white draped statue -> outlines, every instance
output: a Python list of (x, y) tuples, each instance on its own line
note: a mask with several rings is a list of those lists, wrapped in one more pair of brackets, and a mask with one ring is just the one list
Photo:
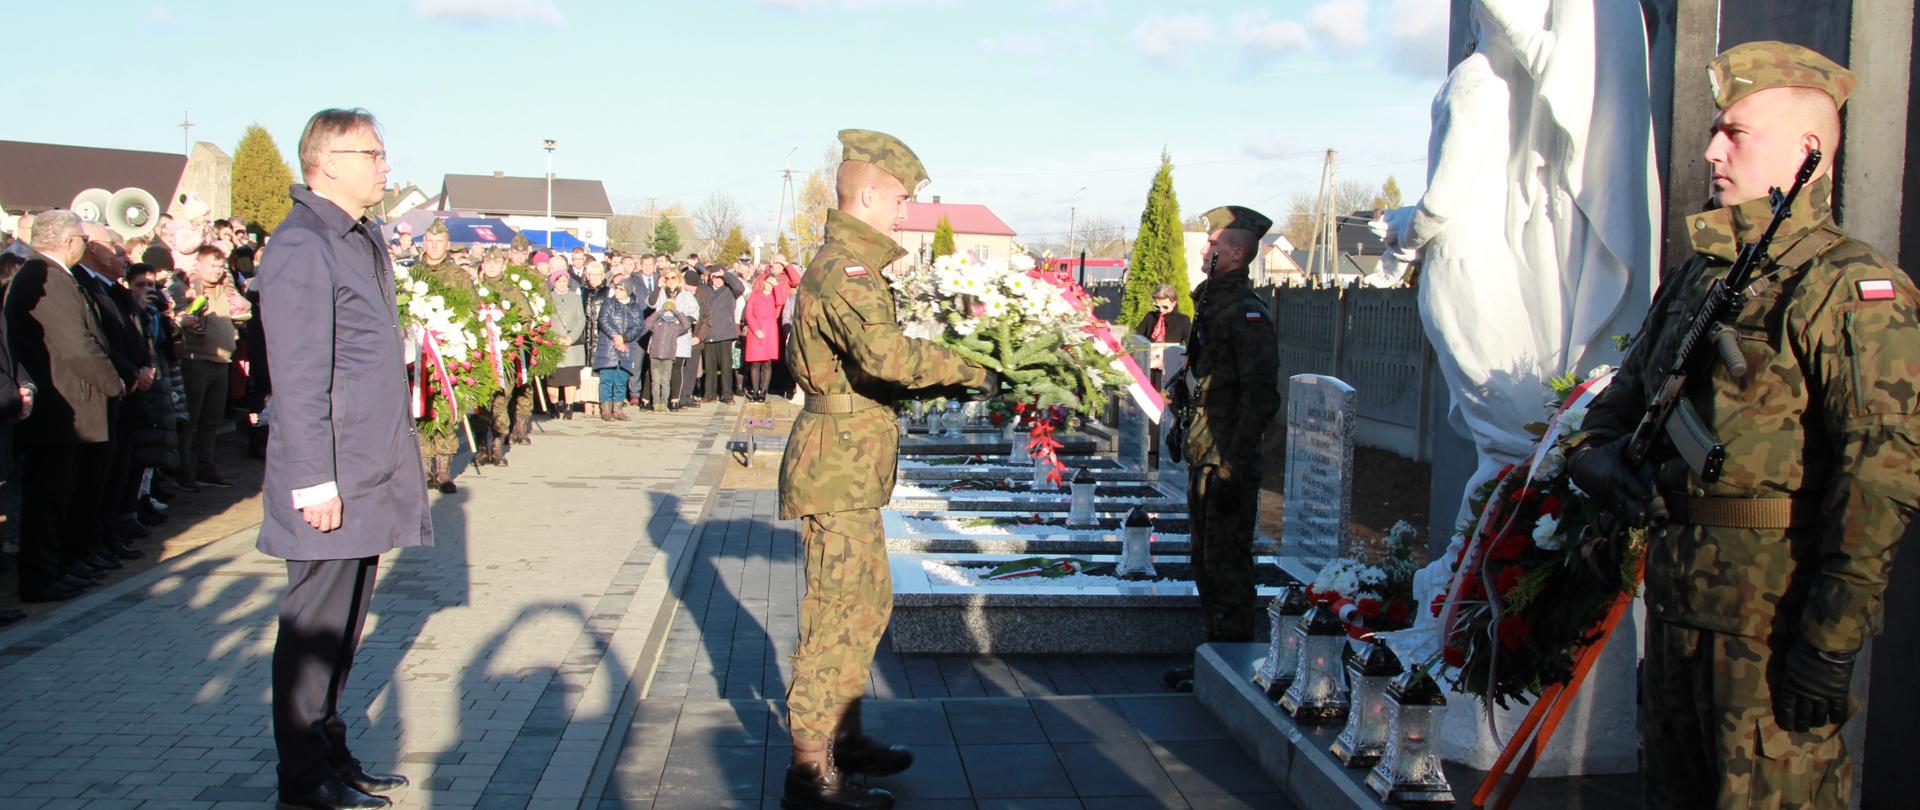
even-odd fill
[[(1467, 494), (1533, 450), (1534, 439), (1524, 426), (1546, 420), (1550, 377), (1618, 362), (1614, 337), (1638, 330), (1657, 282), (1658, 184), (1652, 137), (1645, 32), (1639, 4), (1622, 0), (1475, 0), (1472, 7), (1475, 50), (1454, 69), (1434, 100), (1427, 190), (1417, 205), (1386, 213), (1385, 239), (1401, 255), (1423, 251), (1419, 298), (1423, 323), (1451, 395), (1450, 421), (1475, 442), (1477, 468), (1462, 493), (1454, 526), (1465, 524)], [(1636, 766), (1633, 673), (1637, 647), (1624, 624), (1535, 774), (1627, 772)], [(1498, 752), (1483, 713), (1449, 711), (1442, 754), (1484, 770)], [(1439, 649), (1437, 621), (1422, 611), (1415, 629), (1392, 635), (1404, 658), (1419, 660)], [(1445, 555), (1416, 577), (1416, 603), (1427, 604), (1445, 581)], [(1512, 732), (1520, 716), (1503, 712), (1494, 719), (1504, 735)]]

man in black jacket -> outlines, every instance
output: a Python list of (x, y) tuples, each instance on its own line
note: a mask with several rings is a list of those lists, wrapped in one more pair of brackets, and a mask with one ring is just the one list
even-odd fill
[(153, 384), (156, 374), (150, 347), (136, 319), (139, 310), (121, 281), (128, 263), (118, 235), (101, 225), (89, 223), (84, 227), (89, 246), (75, 276), (93, 300), (108, 341), (110, 358), (128, 390), (126, 395), (109, 400), (109, 440), (101, 458), (83, 462), (88, 489), (80, 497), (92, 499), (88, 531), (81, 532), (81, 541), (89, 543), (93, 559), (108, 568), (118, 568), (117, 559), (136, 559), (145, 556), (127, 543), (131, 540), (143, 539), (150, 534), (133, 515), (131, 435), (140, 422), (140, 394)]
[[(36, 386), (24, 367), (18, 365), (8, 341), (4, 339), (4, 331), (0, 329), (0, 481), (10, 481), (15, 473), (13, 466), (13, 425), (31, 414)], [(18, 609), (0, 610), (0, 627), (10, 625), (24, 619), (26, 614)], [(16, 480), (10, 486), (20, 486)]]

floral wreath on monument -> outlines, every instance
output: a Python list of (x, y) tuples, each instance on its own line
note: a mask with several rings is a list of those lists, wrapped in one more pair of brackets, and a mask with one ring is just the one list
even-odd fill
[(1393, 631), (1410, 627), (1415, 616), (1414, 576), (1417, 571), (1414, 551), (1421, 541), (1421, 532), (1408, 522), (1398, 521), (1383, 540), (1387, 551), (1380, 563), (1370, 564), (1352, 559), (1337, 559), (1326, 564), (1306, 588), (1305, 595), (1313, 603), (1333, 608), (1355, 638), (1362, 637), (1371, 631)]
[(1612, 370), (1602, 367), (1581, 383), (1572, 373), (1550, 381), (1559, 406), (1547, 423), (1528, 426), (1540, 439), (1534, 451), (1519, 464), (1510, 465), (1471, 495), (1468, 512), (1476, 516), (1455, 534), (1443, 561), (1447, 578), (1426, 609), (1438, 621), (1441, 661), (1452, 674), (1454, 689), (1507, 709), (1509, 700), (1526, 704), (1551, 686), (1569, 682), (1583, 650), (1604, 637), (1603, 621), (1619, 597), (1638, 594), (1637, 562), (1645, 547), (1645, 531), (1630, 532), (1617, 579), (1611, 583), (1594, 573), (1583, 558), (1584, 539), (1603, 510), (1573, 483), (1559, 439), (1580, 429), (1592, 401), (1612, 381)]
[[(530, 382), (537, 374), (540, 355), (535, 353), (554, 342), (546, 337), (551, 328), (549, 316), (550, 306), (529, 272), (517, 277), (508, 267), (498, 279), (476, 278), (475, 283), (478, 305), (476, 312), (482, 352), (505, 388)], [(506, 295), (507, 286), (518, 287), (527, 299), (527, 306), (521, 306)]]
[(1131, 386), (1136, 397), (1158, 397), (1112, 335), (1108, 325), (1092, 314), (1096, 301), (1066, 274), (1041, 271), (1029, 255), (981, 261), (966, 253), (938, 257), (931, 265), (913, 265), (894, 273), (891, 283), (903, 332), (910, 338), (933, 341), (1000, 374), (1005, 385), (991, 410), (1001, 415), (1001, 420), (1024, 418), (1029, 430), (1028, 450), (1051, 467), (1048, 480), (1060, 484), (1065, 468), (1056, 455), (1061, 445), (1054, 436), (1072, 413), (1096, 413), (1105, 407), (1116, 387)]
[(399, 312), (409, 327), (410, 353), (419, 364), (412, 398), (413, 416), (427, 421), (432, 431), (460, 424), (458, 417), (486, 404), (498, 389), (498, 381), (484, 355), (481, 325), (476, 316), (480, 302), (470, 291), (441, 283), (429, 275), (413, 276), (408, 267), (396, 265), (394, 271)]

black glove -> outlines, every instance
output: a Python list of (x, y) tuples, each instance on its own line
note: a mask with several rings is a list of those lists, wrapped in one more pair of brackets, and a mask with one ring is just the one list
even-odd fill
[(1786, 656), (1780, 671), (1779, 686), (1774, 692), (1774, 709), (1777, 722), (1783, 729), (1793, 732), (1806, 732), (1830, 723), (1839, 724), (1847, 718), (1850, 708), (1850, 689), (1856, 654), (1852, 652), (1836, 653), (1819, 650), (1803, 640), (1796, 643)]
[(988, 370), (984, 382), (968, 390), (968, 399), (975, 401), (988, 401), (998, 397), (1004, 386), (1002, 376), (999, 372)]
[(1595, 498), (1602, 507), (1633, 528), (1645, 528), (1653, 499), (1652, 479), (1655, 471), (1647, 463), (1631, 468), (1624, 456), (1630, 437), (1624, 436), (1598, 447), (1581, 448), (1569, 461), (1571, 479), (1580, 489)]

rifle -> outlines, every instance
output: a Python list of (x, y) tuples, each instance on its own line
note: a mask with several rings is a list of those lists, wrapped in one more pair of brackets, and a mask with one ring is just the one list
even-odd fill
[[(1201, 343), (1201, 325), (1196, 319), (1188, 343), (1189, 351), (1179, 373), (1165, 382), (1168, 407), (1169, 425), (1164, 452), (1176, 463), (1183, 461), (1185, 439), (1192, 420), (1194, 406), (1197, 400), (1197, 381), (1191, 373), (1193, 360)], [(1219, 252), (1215, 251), (1210, 254), (1204, 273), (1210, 278), (1217, 267)]]
[(1755, 275), (1772, 260), (1767, 251), (1778, 229), (1790, 215), (1793, 202), (1821, 162), (1822, 152), (1813, 149), (1805, 158), (1790, 189), (1783, 194), (1777, 187), (1769, 191), (1773, 218), (1759, 239), (1742, 247), (1726, 278), (1714, 281), (1698, 310), (1691, 315), (1689, 328), (1661, 373), (1662, 378), (1626, 448), (1626, 461), (1634, 467), (1648, 462), (1658, 435), (1664, 433), (1682, 459), (1703, 482), (1714, 482), (1720, 476), (1726, 455), (1724, 447), (1682, 392), (1689, 377), (1702, 362), (1708, 345), (1735, 378), (1743, 378), (1749, 369), (1731, 322), (1747, 303), (1747, 290)]

